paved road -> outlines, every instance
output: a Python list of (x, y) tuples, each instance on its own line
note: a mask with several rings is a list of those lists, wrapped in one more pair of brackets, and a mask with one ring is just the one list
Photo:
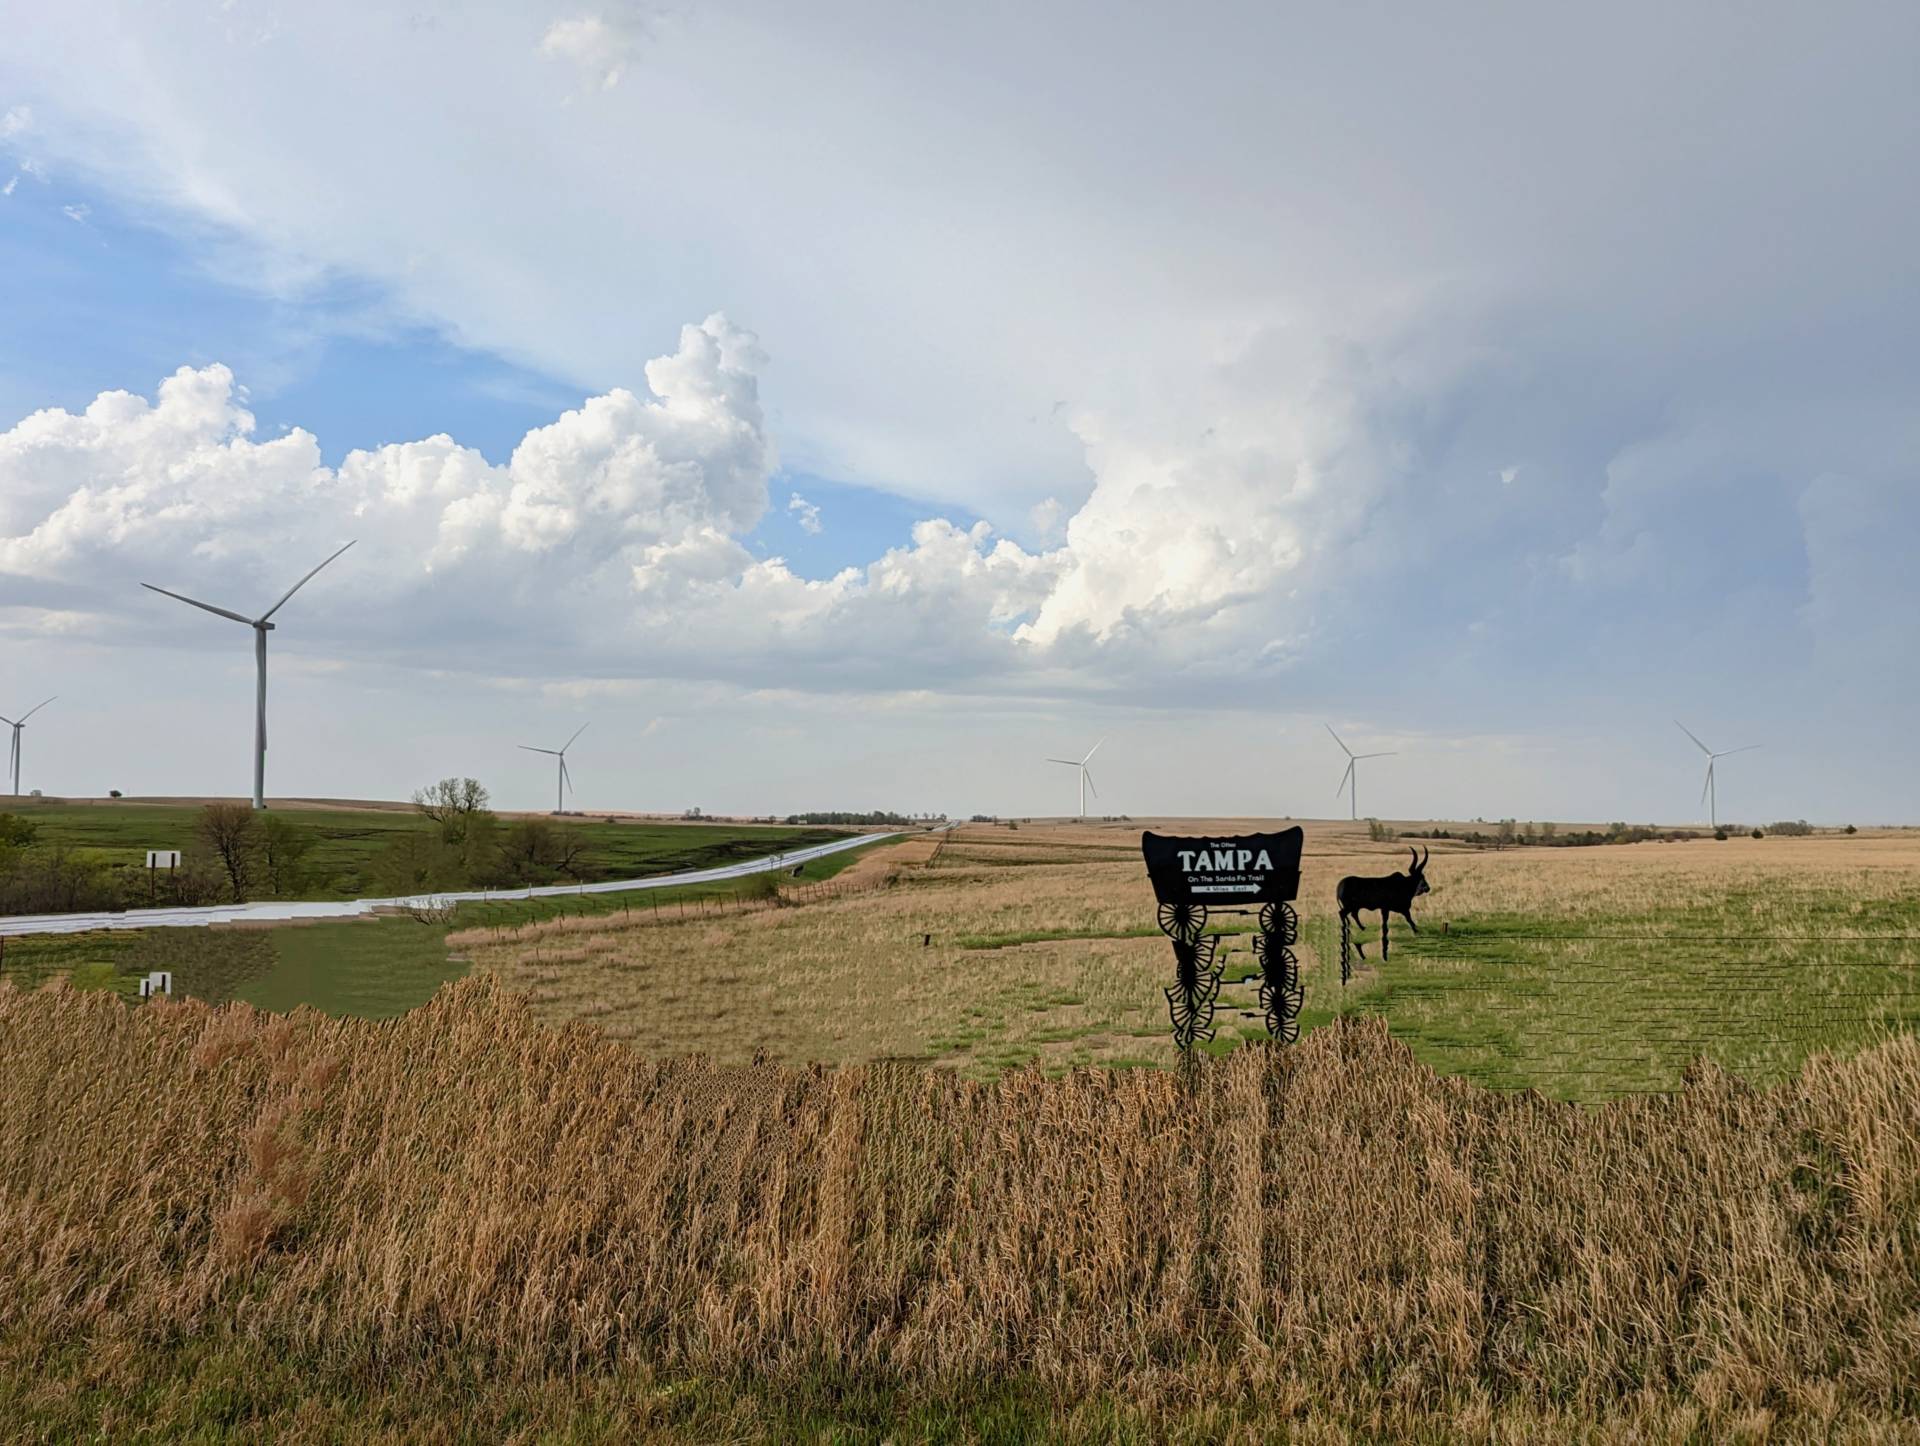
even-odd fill
[(523, 899), (637, 891), (733, 879), (798, 865), (866, 844), (905, 836), (904, 832), (852, 836), (821, 845), (714, 868), (629, 880), (328, 902), (267, 901), (200, 907), (141, 909), (113, 912), (0, 917), (0, 936), (72, 933), (89, 931), (201, 926), (236, 922), (265, 923), (353, 918), (384, 910), (437, 907), (460, 902), (508, 901)]

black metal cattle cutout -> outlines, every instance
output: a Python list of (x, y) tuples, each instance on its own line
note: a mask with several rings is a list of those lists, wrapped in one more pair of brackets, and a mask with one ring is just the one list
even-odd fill
[(1293, 906), (1298, 890), (1304, 831), (1296, 827), (1279, 833), (1228, 837), (1185, 838), (1142, 833), (1142, 849), (1158, 903), (1158, 924), (1173, 943), (1176, 960), (1176, 986), (1165, 991), (1176, 1047), (1188, 1058), (1195, 1043), (1214, 1039), (1213, 1019), (1224, 965), (1218, 950), (1219, 936), (1204, 934), (1210, 911), (1258, 914), (1261, 931), (1254, 944), (1261, 970), (1260, 998), (1270, 1035), (1290, 1044), (1296, 1040), (1303, 992), (1292, 946), (1297, 940), (1298, 918)]
[(1387, 959), (1389, 948), (1388, 918), (1391, 913), (1399, 913), (1415, 934), (1419, 932), (1409, 912), (1413, 899), (1431, 891), (1424, 872), (1430, 853), (1410, 848), (1411, 866), (1409, 872), (1380, 877), (1349, 876), (1340, 880), (1336, 888), (1341, 934), (1341, 968), (1343, 986), (1350, 978), (1350, 948), (1364, 960), (1364, 941), (1351, 939), (1350, 922), (1358, 925), (1358, 917), (1363, 911), (1378, 910), (1381, 915), (1381, 959)]

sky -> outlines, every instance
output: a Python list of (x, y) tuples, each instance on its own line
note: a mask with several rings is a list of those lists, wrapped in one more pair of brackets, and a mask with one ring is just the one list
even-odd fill
[(1920, 535), (1920, 11), (1909, 5), (1388, 6), (778, 3), (136, 4), (10, 1), (0, 72), (0, 715), (59, 696), (27, 725), (22, 785), (61, 795), (243, 793), (251, 782), (252, 641), (240, 627), (141, 590), (146, 581), (251, 615), (348, 539), (356, 544), (277, 614), (270, 667), (270, 795), (398, 798), (445, 774), (474, 774), (510, 809), (552, 799), (544, 748), (588, 724), (572, 758), (580, 809), (1064, 813), (1077, 802), (1070, 758), (1095, 745), (1096, 810), (1137, 815), (1344, 816), (1337, 732), (1361, 752), (1363, 815), (1694, 822), (1705, 761), (1674, 720), (1720, 749), (1762, 745), (1720, 767), (1723, 819), (1920, 822), (1920, 593), (1913, 552)]

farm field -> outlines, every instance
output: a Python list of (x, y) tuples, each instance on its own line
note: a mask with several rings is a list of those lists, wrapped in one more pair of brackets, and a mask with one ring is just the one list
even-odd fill
[[(587, 882), (705, 868), (844, 837), (846, 829), (803, 826), (632, 821), (607, 822), (602, 816), (569, 817), (554, 823), (580, 835), (585, 844), (579, 875)], [(27, 799), (7, 800), (0, 809), (36, 825), (38, 843), (89, 851), (135, 879), (138, 897), (147, 849), (195, 850), (199, 803), (159, 803), (142, 800), (80, 803)], [(383, 895), (373, 867), (380, 854), (404, 836), (425, 836), (434, 826), (410, 808), (288, 806), (274, 811), (316, 837), (303, 865), (309, 881), (298, 896), (322, 901)]]
[[(1431, 843), (1433, 892), (1416, 903), (1417, 936), (1396, 921), (1389, 958), (1381, 962), (1373, 924), (1351, 983), (1341, 987), (1332, 891), (1339, 876), (1404, 868), (1406, 845), (1373, 843), (1354, 825), (1310, 824), (1301, 894), (1304, 1031), (1347, 1013), (1379, 1015), (1425, 1064), (1485, 1085), (1587, 1101), (1675, 1088), (1698, 1056), (1757, 1083), (1784, 1080), (1815, 1050), (1851, 1050), (1920, 1025), (1920, 835), (1908, 833), (1495, 850)], [(652, 1055), (699, 1051), (742, 1062), (762, 1050), (791, 1063), (913, 1059), (981, 1079), (1030, 1062), (1056, 1072), (1084, 1064), (1168, 1066), (1173, 1060), (1162, 993), (1173, 967), (1138, 852), (1139, 824), (974, 825), (886, 850), (891, 885), (822, 903), (725, 919), (575, 919), (454, 934), (454, 947), (554, 1021), (582, 1019)], [(1228, 939), (1215, 1052), (1263, 1037), (1250, 937)], [(1219, 928), (1249, 930), (1251, 922), (1217, 915)]]

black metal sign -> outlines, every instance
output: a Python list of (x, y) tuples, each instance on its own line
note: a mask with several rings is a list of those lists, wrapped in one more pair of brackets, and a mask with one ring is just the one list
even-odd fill
[(1304, 835), (1299, 826), (1281, 832), (1238, 836), (1181, 837), (1142, 833), (1142, 848), (1157, 900), (1162, 904), (1195, 903), (1214, 906), (1253, 905), (1291, 901), (1297, 897)]
[(1258, 912), (1260, 929), (1253, 948), (1260, 968), (1260, 999), (1270, 1034), (1288, 1044), (1296, 1041), (1303, 993), (1294, 952), (1298, 923), (1292, 903), (1298, 892), (1304, 833), (1298, 826), (1281, 832), (1238, 836), (1179, 837), (1142, 833), (1142, 849), (1158, 904), (1158, 924), (1173, 942), (1176, 958), (1176, 987), (1165, 991), (1176, 1045), (1186, 1055), (1196, 1042), (1214, 1039), (1213, 1019), (1225, 961), (1219, 949), (1220, 935), (1204, 935), (1210, 911)]

